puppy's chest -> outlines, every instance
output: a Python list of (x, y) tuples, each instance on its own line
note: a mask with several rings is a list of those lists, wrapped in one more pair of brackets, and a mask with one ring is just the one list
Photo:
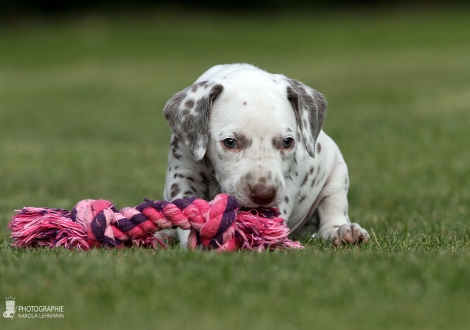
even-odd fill
[(312, 158), (308, 157), (302, 157), (298, 162), (294, 164), (288, 173), (285, 177), (286, 183), (286, 196), (283, 201), (279, 206), (282, 215), (287, 221), (290, 226), (298, 222), (303, 221), (308, 214), (312, 211), (312, 207), (326, 182), (328, 175), (328, 170), (322, 161), (321, 157)]

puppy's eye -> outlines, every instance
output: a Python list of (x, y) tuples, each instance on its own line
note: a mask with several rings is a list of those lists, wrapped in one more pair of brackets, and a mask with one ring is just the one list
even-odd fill
[(286, 138), (285, 138), (282, 143), (282, 147), (286, 149), (288, 149), (292, 147), (294, 142), (294, 139), (290, 137)]
[(234, 149), (238, 147), (237, 141), (236, 140), (231, 138), (226, 138), (228, 139), (224, 139), (223, 142), (224, 146), (229, 149)]

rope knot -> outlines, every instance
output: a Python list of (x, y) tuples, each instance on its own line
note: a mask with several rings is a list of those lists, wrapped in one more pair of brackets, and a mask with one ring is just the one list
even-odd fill
[(257, 250), (269, 250), (289, 248), (302, 248), (301, 244), (287, 239), (289, 231), (276, 209), (239, 210), (239, 205), (235, 198), (226, 194), (218, 194), (211, 203), (201, 199), (192, 198), (169, 201), (154, 201), (146, 199), (134, 208), (126, 207), (118, 211), (110, 201), (89, 199), (81, 201), (70, 211), (60, 209), (25, 207), (16, 214), (7, 226), (12, 232), (13, 246), (22, 247), (48, 246), (52, 248), (57, 246), (87, 250), (94, 247), (120, 248), (130, 246), (158, 247), (167, 248), (166, 244), (154, 236), (155, 231), (175, 227), (191, 230), (189, 237), (188, 246), (193, 249), (200, 247), (204, 249), (215, 249), (221, 251), (230, 251), (238, 249)]

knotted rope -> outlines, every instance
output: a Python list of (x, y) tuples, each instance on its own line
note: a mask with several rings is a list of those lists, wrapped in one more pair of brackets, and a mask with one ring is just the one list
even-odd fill
[(302, 248), (301, 244), (288, 239), (289, 230), (275, 208), (261, 208), (246, 210), (239, 210), (239, 205), (234, 197), (221, 193), (211, 202), (196, 198), (154, 201), (148, 200), (134, 208), (127, 207), (118, 211), (109, 200), (82, 200), (70, 211), (61, 209), (25, 207), (16, 214), (8, 225), (14, 246), (23, 248), (45, 246), (52, 248), (60, 246), (69, 249), (88, 250), (95, 247), (117, 248), (135, 246), (158, 248), (167, 248), (166, 244), (154, 235), (159, 230), (176, 227), (190, 230), (188, 245), (191, 249), (201, 248), (221, 251), (246, 250), (266, 250)]

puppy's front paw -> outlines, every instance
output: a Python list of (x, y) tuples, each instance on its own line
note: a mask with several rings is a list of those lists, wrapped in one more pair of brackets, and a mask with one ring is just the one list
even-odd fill
[(370, 236), (366, 230), (362, 228), (359, 224), (355, 223), (350, 224), (345, 224), (338, 228), (338, 230), (332, 235), (331, 240), (334, 246), (349, 244), (357, 244), (366, 243), (370, 240)]
[(158, 239), (159, 239), (164, 242), (170, 243), (177, 240), (178, 239), (178, 235), (176, 230), (174, 229), (166, 229), (158, 231), (153, 235)]

